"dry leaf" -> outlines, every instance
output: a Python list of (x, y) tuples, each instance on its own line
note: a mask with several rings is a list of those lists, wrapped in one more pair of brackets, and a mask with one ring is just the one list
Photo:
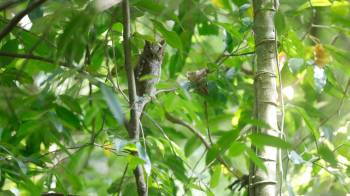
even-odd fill
[(323, 68), (328, 64), (330, 60), (329, 61), (329, 56), (326, 51), (322, 45), (323, 44), (317, 44), (316, 46), (315, 44), (314, 51), (314, 57), (315, 63), (318, 67)]
[(287, 58), (287, 54), (286, 53), (282, 51), (282, 53), (281, 51), (278, 55), (279, 65), (279, 70), (281, 73), (281, 69), (282, 71), (284, 65), (286, 62)]

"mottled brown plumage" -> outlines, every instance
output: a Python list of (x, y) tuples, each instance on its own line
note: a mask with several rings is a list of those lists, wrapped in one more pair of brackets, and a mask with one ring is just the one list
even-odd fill
[(156, 84), (159, 82), (161, 74), (161, 67), (165, 45), (165, 41), (157, 42), (153, 43), (146, 41), (143, 51), (140, 57), (137, 65), (134, 70), (137, 90), (137, 95), (141, 97), (147, 95), (154, 96), (156, 91)]
[(195, 88), (198, 93), (206, 95), (209, 93), (208, 91), (207, 76), (209, 72), (210, 71), (206, 68), (205, 68), (194, 71), (190, 72), (189, 73), (188, 71), (186, 75), (191, 84), (191, 86)]

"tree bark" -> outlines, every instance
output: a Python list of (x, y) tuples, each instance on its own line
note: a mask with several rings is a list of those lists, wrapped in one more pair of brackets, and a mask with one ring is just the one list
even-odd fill
[[(259, 128), (255, 131), (262, 133), (278, 137), (279, 135), (277, 120), (278, 95), (276, 81), (277, 53), (276, 34), (274, 20), (274, 16), (278, 6), (278, 0), (253, 0), (254, 16), (254, 32), (257, 70), (255, 77), (256, 104), (255, 107), (256, 117), (267, 124), (270, 128)], [(278, 149), (274, 147), (265, 146), (259, 149), (253, 148), (264, 163), (265, 167), (267, 168), (267, 172), (253, 165), (250, 172), (249, 195), (252, 196), (270, 196), (277, 195), (278, 186), (277, 185), (277, 165)]]

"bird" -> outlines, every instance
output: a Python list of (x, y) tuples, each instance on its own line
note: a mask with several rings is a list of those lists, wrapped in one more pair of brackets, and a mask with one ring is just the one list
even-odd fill
[(139, 58), (138, 62), (134, 70), (136, 84), (137, 96), (142, 97), (147, 96), (154, 97), (156, 92), (156, 84), (160, 81), (161, 71), (161, 66), (163, 59), (165, 45), (165, 41), (163, 40), (159, 42), (152, 42), (146, 41), (144, 47), (143, 51)]

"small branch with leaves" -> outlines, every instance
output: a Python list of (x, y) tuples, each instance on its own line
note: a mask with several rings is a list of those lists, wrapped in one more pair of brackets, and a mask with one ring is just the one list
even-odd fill
[[(212, 145), (204, 138), (206, 137), (202, 135), (200, 131), (197, 130), (186, 122), (176, 117), (168, 112), (166, 112), (165, 115), (166, 119), (171, 122), (182, 126), (186, 128), (198, 138), (202, 143), (205, 146), (206, 150), (210, 150), (212, 147)], [(229, 165), (220, 154), (216, 158), (216, 160), (222, 164), (232, 175), (239, 179), (240, 179), (244, 176), (237, 170), (232, 169)]]
[(15, 16), (0, 32), (0, 41), (12, 31), (12, 29), (16, 27), (16, 26), (21, 20), (23, 18), (29, 13), (40, 6), (48, 0), (35, 0), (27, 6), (27, 8), (23, 10), (16, 15)]

